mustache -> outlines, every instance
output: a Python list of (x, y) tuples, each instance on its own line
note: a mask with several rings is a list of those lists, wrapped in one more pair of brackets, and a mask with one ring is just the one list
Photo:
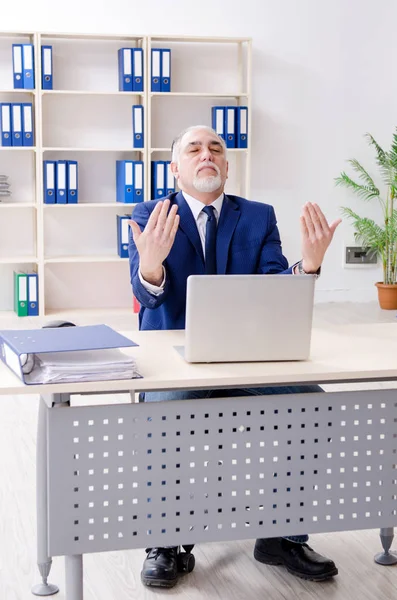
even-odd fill
[(196, 169), (195, 174), (196, 176), (203, 168), (208, 167), (209, 167), (215, 170), (218, 176), (220, 175), (220, 170), (218, 166), (211, 162), (207, 161), (204, 163), (200, 164), (198, 168)]

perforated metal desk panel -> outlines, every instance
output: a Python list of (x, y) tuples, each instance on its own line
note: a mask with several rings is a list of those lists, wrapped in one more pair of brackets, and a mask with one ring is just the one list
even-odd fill
[(181, 401), (162, 403), (71, 408), (66, 410), (49, 410), (49, 555), (81, 554), (97, 551), (261, 537), (392, 526), (396, 523), (397, 493), (395, 465), (397, 406), (395, 391), (385, 391), (380, 401), (374, 392), (353, 393), (309, 394)]

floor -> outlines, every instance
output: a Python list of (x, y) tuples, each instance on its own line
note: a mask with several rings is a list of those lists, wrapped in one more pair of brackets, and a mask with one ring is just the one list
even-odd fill
[[(339, 575), (329, 582), (323, 583), (305, 582), (290, 575), (281, 567), (269, 567), (256, 562), (252, 556), (253, 540), (201, 545), (195, 547), (196, 567), (193, 573), (183, 578), (172, 591), (145, 589), (140, 582), (140, 573), (144, 552), (139, 550), (88, 555), (84, 557), (84, 580), (85, 600), (143, 600), (168, 596), (185, 600), (209, 599), (235, 600), (299, 600), (346, 600), (355, 597), (365, 600), (389, 600), (397, 595), (397, 567), (382, 567), (375, 564), (372, 557), (381, 549), (378, 531), (367, 531), (312, 535), (310, 542), (316, 550), (334, 559), (339, 569)], [(35, 444), (38, 398), (15, 396), (0, 398), (0, 515), (0, 600), (24, 600), (32, 597), (29, 588), (40, 580), (35, 565)], [(396, 322), (396, 311), (381, 311), (375, 303), (357, 304), (317, 304), (314, 316), (314, 326), (350, 323)], [(116, 313), (101, 319), (101, 314), (91, 318), (83, 315), (70, 315), (79, 324), (90, 324), (94, 322), (104, 322), (120, 330), (130, 330), (136, 327), (136, 316)], [(60, 585), (61, 591), (54, 598), (65, 599), (63, 559), (55, 558), (49, 580)], [(37, 321), (32, 320), (0, 322), (0, 327), (37, 327)]]

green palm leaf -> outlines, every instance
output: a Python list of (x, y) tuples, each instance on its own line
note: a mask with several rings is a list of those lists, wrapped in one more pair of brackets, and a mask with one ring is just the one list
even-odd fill
[(371, 219), (361, 217), (350, 208), (343, 207), (342, 209), (343, 215), (352, 221), (355, 229), (355, 239), (361, 243), (365, 247), (375, 252), (382, 254), (385, 250), (387, 237), (385, 229), (383, 229)]
[(352, 166), (353, 170), (357, 172), (360, 178), (364, 182), (364, 186), (369, 189), (373, 189), (376, 193), (377, 196), (380, 193), (374, 182), (372, 178), (362, 165), (355, 159), (351, 159), (347, 162)]
[(397, 127), (396, 130), (394, 134), (393, 135), (393, 139), (391, 147), (391, 150), (390, 154), (392, 154), (397, 160)]
[(363, 185), (358, 183), (354, 181), (344, 172), (342, 172), (340, 177), (335, 179), (336, 185), (340, 185), (349, 189), (353, 191), (361, 198), (366, 201), (368, 201), (375, 197), (378, 197), (380, 193), (378, 188), (377, 188), (372, 180), (371, 180), (373, 185)]
[(367, 139), (370, 145), (374, 146), (375, 149), (377, 154), (377, 164), (380, 166), (384, 165), (386, 158), (386, 153), (380, 146), (369, 132), (363, 136)]
[(367, 133), (365, 136), (370, 145), (374, 147), (376, 152), (377, 157), (376, 160), (380, 170), (384, 183), (388, 186), (392, 186), (396, 185), (397, 154), (397, 137), (394, 133), (393, 139), (393, 143), (391, 147), (391, 152), (385, 152), (376, 141), (371, 134)]

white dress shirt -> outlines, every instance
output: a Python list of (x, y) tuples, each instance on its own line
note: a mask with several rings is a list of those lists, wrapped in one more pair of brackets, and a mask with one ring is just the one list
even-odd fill
[[(203, 211), (206, 205), (205, 204), (184, 192), (182, 193), (192, 213), (198, 229), (199, 236), (201, 241), (204, 256), (205, 258), (205, 246), (206, 224), (209, 217)], [(154, 295), (159, 295), (163, 292), (166, 279), (165, 270), (163, 266), (163, 280), (160, 286), (153, 285), (144, 280), (139, 269), (138, 273), (139, 278), (144, 288)], [(224, 196), (223, 192), (215, 201), (207, 206), (213, 206), (215, 217), (218, 223), (222, 207)]]

